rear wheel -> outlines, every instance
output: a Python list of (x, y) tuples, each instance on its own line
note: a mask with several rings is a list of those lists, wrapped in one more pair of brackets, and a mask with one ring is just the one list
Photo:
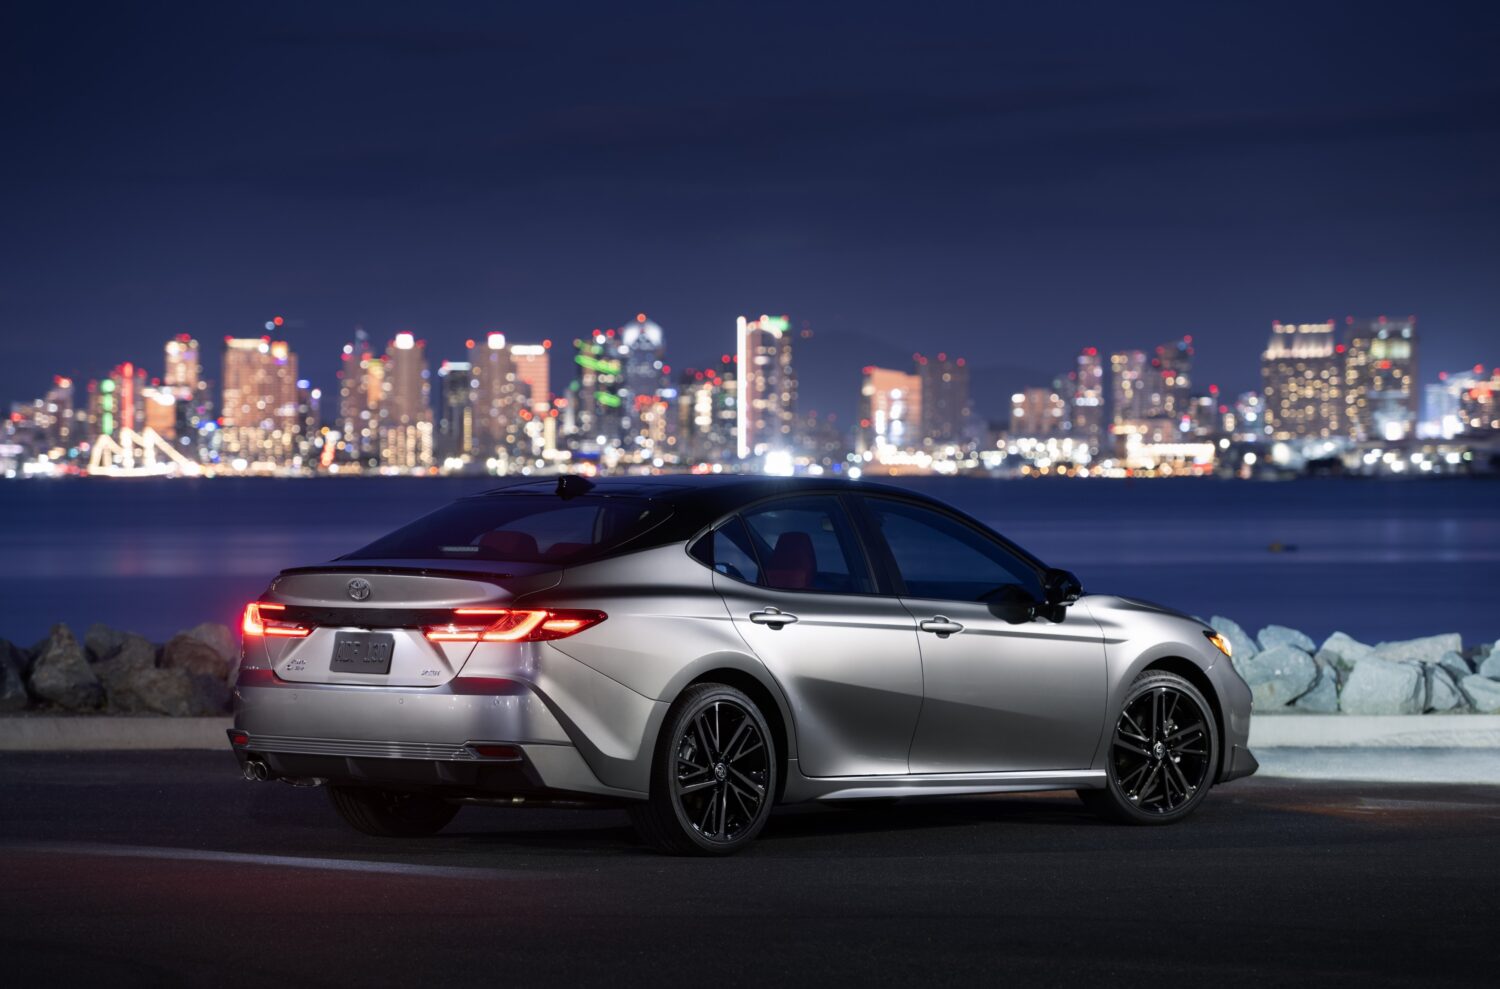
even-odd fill
[(1105, 789), (1077, 791), (1085, 804), (1103, 817), (1122, 823), (1146, 825), (1167, 824), (1181, 820), (1194, 810), (1210, 788), (1218, 755), (1217, 733), (1210, 706), (1201, 693), (1186, 679), (1170, 672), (1153, 670), (1141, 674), (1132, 684), (1114, 729), (1107, 761), (1108, 780)]
[(645, 842), (664, 853), (688, 855), (728, 855), (744, 847), (761, 831), (769, 815), (776, 788), (776, 755), (768, 723), (753, 701), (741, 691), (723, 684), (698, 684), (686, 690), (667, 714), (655, 755), (648, 799), (629, 808), (632, 821)]
[(435, 834), (448, 824), (459, 810), (456, 805), (430, 795), (364, 787), (329, 786), (328, 793), (332, 803), (345, 822), (364, 834), (382, 837), (419, 837)]

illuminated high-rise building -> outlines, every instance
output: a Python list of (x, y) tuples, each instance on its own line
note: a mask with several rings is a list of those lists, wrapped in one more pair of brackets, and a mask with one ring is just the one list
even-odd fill
[(520, 411), (527, 405), (527, 397), (519, 385), (505, 335), (499, 332), (489, 332), (481, 339), (467, 341), (468, 355), (474, 382), (474, 452), (481, 459), (490, 459), (503, 450), (508, 452), (516, 443), (521, 431)]
[(514, 377), (520, 388), (521, 404), (535, 413), (544, 414), (551, 408), (550, 368), (550, 340), (539, 344), (510, 344), (509, 351)]
[(1261, 361), (1266, 431), (1273, 440), (1330, 439), (1345, 435), (1344, 360), (1341, 346), (1336, 343), (1334, 324), (1331, 320), (1325, 323), (1293, 324), (1273, 323), (1272, 334)]
[(683, 372), (678, 391), (680, 461), (688, 463), (717, 464), (731, 459), (736, 455), (737, 393), (734, 370), (728, 354), (717, 367)]
[(385, 372), (378, 431), (381, 466), (409, 469), (424, 469), (432, 466), (433, 450), (433, 420), (430, 396), (430, 371), (425, 354), (425, 342), (416, 339), (412, 333), (400, 332), (389, 342), (385, 356)]
[(1039, 387), (1030, 387), (1012, 395), (1009, 435), (1015, 437), (1050, 438), (1063, 436), (1071, 431), (1065, 427), (1068, 420), (1068, 408), (1062, 396), (1054, 389)]
[(285, 341), (274, 341), (266, 337), (230, 338), (225, 339), (222, 382), (220, 454), (222, 459), (238, 469), (266, 469), (294, 465), (297, 461), (301, 424), (298, 410), (297, 379), (297, 358)]
[(202, 383), (199, 342), (184, 332), (167, 341), (165, 348), (165, 372), (161, 383), (180, 397), (189, 398), (195, 394)]
[(856, 452), (862, 455), (868, 452), (878, 459), (884, 454), (921, 447), (924, 437), (923, 423), (924, 393), (922, 375), (873, 366), (864, 367), (861, 388)]
[(939, 353), (934, 357), (915, 354), (916, 371), (921, 383), (922, 407), (922, 438), (927, 444), (937, 446), (962, 446), (970, 441), (972, 429), (972, 410), (969, 369), (965, 357), (952, 358), (946, 353)]
[(623, 375), (623, 363), (616, 357), (615, 330), (596, 330), (586, 337), (574, 340), (575, 377), (569, 387), (568, 411), (570, 415), (569, 429), (574, 447), (582, 451), (595, 452), (619, 442), (623, 416), (621, 390)]
[(439, 413), (435, 446), (437, 456), (447, 459), (472, 456), (474, 440), (474, 381), (471, 363), (444, 361), (438, 369), (439, 389)]
[(144, 428), (149, 428), (155, 432), (165, 441), (175, 444), (177, 437), (179, 420), (177, 395), (173, 389), (164, 385), (144, 387), (142, 391)]
[(1194, 353), (1191, 335), (1157, 347), (1151, 362), (1153, 381), (1152, 413), (1179, 422), (1185, 419), (1191, 421), (1193, 410), (1191, 383), (1192, 360)]
[(1105, 399), (1102, 360), (1096, 347), (1086, 347), (1078, 354), (1075, 370), (1069, 374), (1071, 388), (1069, 417), (1071, 424), (1071, 434), (1075, 442), (1086, 446), (1092, 451), (1098, 451), (1102, 444), (1105, 422)]
[(1151, 369), (1145, 352), (1140, 350), (1127, 350), (1113, 353), (1110, 358), (1111, 376), (1112, 422), (1116, 424), (1147, 418), (1151, 415), (1151, 389), (1148, 381)]
[(340, 370), (338, 376), (340, 385), (338, 419), (338, 430), (340, 434), (340, 455), (344, 460), (366, 467), (376, 467), (379, 461), (379, 432), (380, 414), (385, 392), (385, 361), (373, 353), (369, 337), (363, 329), (356, 329), (353, 341), (343, 347)]
[(42, 402), (36, 422), (43, 431), (49, 447), (66, 452), (75, 446), (79, 438), (76, 434), (75, 386), (73, 379), (56, 375)]
[(1419, 411), (1419, 392), (1417, 386), (1417, 337), (1414, 317), (1390, 320), (1383, 316), (1376, 319), (1347, 319), (1344, 346), (1344, 390), (1347, 430), (1355, 441), (1395, 441), (1414, 435)]
[(755, 320), (738, 317), (736, 338), (737, 386), (737, 452), (740, 459), (762, 456), (769, 452), (790, 452), (795, 422), (797, 382), (792, 360), (792, 335), (787, 317), (764, 315)]

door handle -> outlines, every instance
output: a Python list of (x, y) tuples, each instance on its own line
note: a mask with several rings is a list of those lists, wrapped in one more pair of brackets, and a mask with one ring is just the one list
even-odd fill
[(937, 616), (933, 618), (921, 621), (918, 627), (923, 631), (933, 633), (944, 639), (949, 635), (963, 631), (964, 627), (961, 623), (954, 622), (943, 616)]
[(779, 629), (785, 625), (796, 623), (799, 619), (794, 615), (785, 613), (774, 607), (769, 607), (764, 610), (750, 613), (748, 617), (751, 622), (769, 626), (774, 629)]

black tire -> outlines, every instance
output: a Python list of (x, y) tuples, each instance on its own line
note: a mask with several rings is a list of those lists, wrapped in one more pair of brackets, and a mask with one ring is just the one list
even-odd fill
[(329, 786), (327, 790), (332, 803), (345, 822), (362, 833), (379, 837), (422, 837), (436, 834), (451, 821), (459, 809), (457, 805), (430, 795), (364, 787)]
[(1198, 689), (1182, 676), (1159, 670), (1147, 670), (1132, 683), (1113, 729), (1107, 761), (1107, 786), (1102, 789), (1077, 791), (1086, 806), (1108, 820), (1132, 825), (1163, 825), (1178, 822), (1193, 812), (1212, 786), (1218, 764), (1219, 740), (1211, 706)]
[(665, 718), (655, 749), (648, 800), (632, 804), (628, 810), (637, 832), (646, 844), (667, 854), (719, 856), (737, 852), (756, 838), (768, 819), (777, 788), (777, 758), (774, 739), (762, 712), (745, 693), (724, 684), (708, 683), (691, 686), (675, 702)]

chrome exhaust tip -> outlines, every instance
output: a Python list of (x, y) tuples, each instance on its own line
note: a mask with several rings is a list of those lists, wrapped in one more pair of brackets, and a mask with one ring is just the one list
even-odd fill
[(269, 781), (272, 777), (272, 773), (264, 761), (257, 758), (251, 758), (246, 761), (242, 770), (244, 779), (251, 781)]

